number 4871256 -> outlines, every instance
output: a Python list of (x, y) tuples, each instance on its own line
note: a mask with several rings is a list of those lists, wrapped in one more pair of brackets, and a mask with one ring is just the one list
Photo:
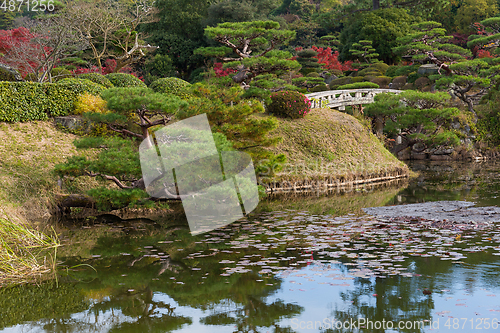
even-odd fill
[(0, 9), (4, 11), (8, 11), (12, 12), (17, 11), (24, 11), (25, 8), (28, 11), (39, 11), (43, 12), (48, 11), (54, 11), (55, 7), (54, 6), (54, 0), (5, 0), (1, 1)]

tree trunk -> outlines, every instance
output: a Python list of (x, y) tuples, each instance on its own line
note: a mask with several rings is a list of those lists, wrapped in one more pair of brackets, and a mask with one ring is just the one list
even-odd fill
[(65, 213), (69, 212), (69, 208), (73, 207), (94, 208), (95, 204), (94, 199), (86, 195), (74, 194), (67, 195), (57, 195), (55, 203), (56, 205), (57, 213)]
[(374, 0), (372, 1), (373, 5), (373, 10), (376, 10), (380, 8), (380, 0)]

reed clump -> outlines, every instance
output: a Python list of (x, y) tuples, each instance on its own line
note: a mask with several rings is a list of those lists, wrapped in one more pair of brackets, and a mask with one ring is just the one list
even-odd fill
[(55, 270), (57, 249), (60, 245), (59, 240), (56, 233), (52, 236), (36, 230), (21, 221), (14, 221), (10, 219), (0, 218), (0, 286), (37, 282), (44, 279), (52, 272), (55, 274)]

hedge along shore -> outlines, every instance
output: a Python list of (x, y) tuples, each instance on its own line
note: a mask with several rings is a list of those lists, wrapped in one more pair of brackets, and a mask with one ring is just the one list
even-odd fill
[(328, 108), (314, 109), (303, 118), (297, 119), (279, 119), (280, 124), (275, 133), (283, 137), (283, 142), (270, 149), (275, 153), (283, 153), (287, 158), (287, 163), (283, 166), (283, 170), (276, 172), (275, 177), (262, 177), (261, 181), (268, 193), (320, 191), (329, 191), (337, 189), (396, 180), (409, 177), (410, 173), (409, 168), (388, 151), (370, 130), (354, 117)]

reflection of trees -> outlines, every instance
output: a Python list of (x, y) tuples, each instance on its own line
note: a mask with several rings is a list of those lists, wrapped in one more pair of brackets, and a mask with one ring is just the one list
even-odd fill
[[(236, 325), (242, 332), (254, 331), (262, 326), (271, 331), (287, 332), (286, 328), (273, 327), (280, 319), (294, 316), (302, 311), (302, 307), (277, 301), (269, 303), (265, 300), (280, 288), (281, 280), (273, 276), (265, 277), (253, 271), (242, 274), (236, 273), (229, 276), (221, 276), (225, 271), (220, 256), (206, 256), (201, 259), (185, 260), (185, 251), (176, 251), (180, 248), (191, 248), (190, 253), (195, 252), (196, 246), (206, 246), (193, 244), (200, 238), (184, 237), (181, 230), (166, 239), (182, 240), (166, 245), (157, 242), (165, 240), (165, 236), (134, 237), (134, 235), (126, 235), (119, 237), (104, 236), (99, 238), (89, 253), (100, 253), (102, 257), (84, 261), (98, 270), (86, 269), (71, 271), (71, 277), (87, 283), (77, 283), (77, 291), (92, 300), (92, 304), (85, 314), (86, 318), (67, 322), (52, 323), (53, 327), (81, 327), (91, 322), (106, 320), (112, 332), (167, 331), (191, 324), (191, 318), (177, 316), (173, 307), (188, 306), (204, 310), (211, 309), (212, 314), (201, 321), (208, 325)], [(153, 295), (159, 292), (163, 293), (174, 299), (178, 305), (165, 303), (160, 300), (153, 299)], [(236, 261), (249, 252), (236, 252), (223, 254), (225, 259)], [(66, 258), (65, 264), (70, 267), (83, 262), (78, 259)], [(163, 252), (172, 255), (167, 258), (152, 257), (152, 255)], [(259, 252), (263, 256), (271, 256), (271, 253)], [(190, 266), (196, 266), (198, 270), (192, 270)], [(121, 255), (124, 251), (129, 255)], [(153, 247), (148, 244), (158, 244)], [(275, 249), (268, 251), (275, 253)]]
[(385, 184), (359, 186), (336, 191), (332, 191), (327, 194), (322, 192), (320, 197), (315, 192), (306, 194), (297, 194), (289, 193), (272, 197), (267, 200), (262, 200), (257, 209), (260, 211), (282, 211), (286, 209), (305, 210), (312, 214), (327, 214), (344, 215), (350, 213), (362, 213), (362, 208), (369, 207), (384, 206), (394, 198), (401, 188), (408, 185), (407, 181), (402, 180)]
[[(356, 278), (354, 282), (356, 289), (342, 292), (340, 295), (345, 304), (349, 304), (348, 308), (334, 307), (331, 317), (338, 321), (344, 322), (361, 318), (375, 322), (389, 321), (393, 322), (395, 327), (401, 321), (420, 322), (431, 319), (434, 306), (432, 294), (427, 295), (422, 292), (426, 289), (433, 293), (440, 288), (435, 278), (440, 274), (448, 274), (450, 281), (452, 277), (453, 266), (451, 262), (442, 261), (438, 258), (430, 257), (415, 259), (409, 270), (413, 273), (423, 275), (420, 277), (416, 276), (412, 277), (390, 276), (386, 278)], [(374, 326), (373, 330), (366, 330), (367, 332), (382, 333), (384, 329), (376, 330)], [(424, 332), (414, 328), (410, 330), (400, 330), (404, 332)], [(350, 330), (328, 330), (328, 332), (347, 332)]]
[[(215, 311), (210, 315), (201, 319), (201, 323), (208, 325), (236, 325), (237, 329), (234, 332), (258, 332), (258, 327), (265, 327), (264, 331), (269, 331), (269, 328), (274, 326), (275, 332), (285, 332), (287, 328), (279, 328), (274, 324), (283, 318), (290, 318), (303, 312), (303, 307), (295, 304), (285, 303), (281, 300), (277, 300), (272, 303), (268, 304), (265, 299), (270, 293), (275, 291), (277, 288), (258, 288), (264, 283), (255, 281), (260, 278), (254, 274), (245, 274), (240, 277), (235, 285), (229, 289), (230, 293), (229, 300), (241, 305), (227, 311)], [(279, 280), (273, 278), (273, 282), (279, 286)], [(253, 292), (257, 288), (261, 291), (257, 293)], [(240, 291), (237, 293), (231, 292), (236, 290)]]
[(409, 203), (442, 200), (467, 200), (474, 201), (480, 206), (499, 205), (498, 199), (492, 196), (499, 196), (500, 192), (500, 185), (498, 181), (498, 171), (500, 167), (499, 163), (495, 161), (490, 161), (485, 163), (469, 162), (441, 162), (415, 161), (410, 165), (413, 170), (419, 172), (419, 177), (414, 181), (405, 189), (400, 192), (398, 196), (401, 200), (397, 203)]

